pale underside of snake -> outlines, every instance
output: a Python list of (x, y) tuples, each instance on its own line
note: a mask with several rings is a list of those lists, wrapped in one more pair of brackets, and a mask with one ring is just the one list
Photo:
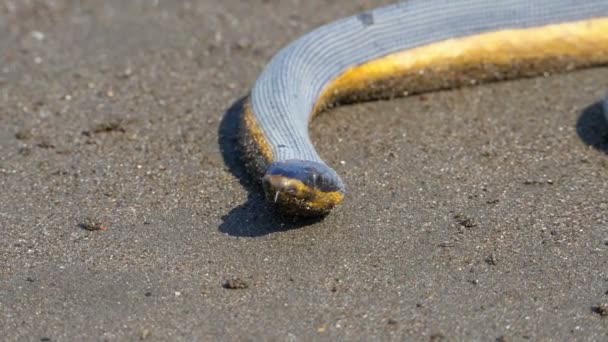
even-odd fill
[[(319, 157), (308, 135), (308, 122), (318, 113), (337, 104), (409, 95), (424, 92), (549, 73), (563, 72), (586, 67), (608, 64), (608, 0), (508, 0), (498, 1), (476, 0), (409, 0), (338, 20), (321, 27), (299, 38), (278, 52), (261, 73), (245, 103), (241, 119), (240, 140), (248, 169), (261, 180), (267, 199), (283, 212), (290, 215), (313, 216), (324, 215), (342, 201), (345, 193), (344, 183), (335, 171)], [(608, 97), (603, 104), (608, 108)]]

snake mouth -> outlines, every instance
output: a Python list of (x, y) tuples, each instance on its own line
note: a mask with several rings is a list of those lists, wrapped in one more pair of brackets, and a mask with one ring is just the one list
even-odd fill
[(327, 214), (338, 204), (342, 201), (344, 192), (341, 180), (333, 171), (323, 164), (306, 161), (285, 161), (271, 164), (263, 178), (262, 183), (267, 200), (275, 205), (282, 213), (297, 216), (321, 216)]

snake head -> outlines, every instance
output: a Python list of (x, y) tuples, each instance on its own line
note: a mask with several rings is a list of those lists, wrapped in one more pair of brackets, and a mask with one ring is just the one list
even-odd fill
[(344, 196), (344, 185), (337, 173), (325, 164), (311, 161), (297, 160), (287, 160), (272, 163), (268, 167), (262, 181), (264, 191), (268, 200), (276, 205), (279, 210), (285, 214), (297, 216), (321, 216), (330, 212), (332, 208), (341, 202)]

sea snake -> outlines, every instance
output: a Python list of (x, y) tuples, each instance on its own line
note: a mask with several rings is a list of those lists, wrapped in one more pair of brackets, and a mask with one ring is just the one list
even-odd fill
[[(345, 186), (338, 174), (321, 159), (312, 144), (308, 134), (308, 123), (318, 112), (340, 103), (386, 98), (501, 80), (565, 71), (608, 63), (608, 0), (407, 0), (335, 21), (304, 35), (279, 51), (260, 74), (243, 106), (239, 134), (247, 168), (261, 180), (266, 198), (286, 215), (317, 216), (328, 214), (344, 198)], [(608, 108), (608, 97), (603, 104)]]

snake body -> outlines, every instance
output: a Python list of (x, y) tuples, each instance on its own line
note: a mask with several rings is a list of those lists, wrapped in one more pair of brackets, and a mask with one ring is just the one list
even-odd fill
[(286, 214), (309, 216), (326, 214), (343, 199), (345, 191), (344, 183), (335, 171), (320, 158), (308, 136), (308, 123), (314, 115), (336, 104), (392, 97), (495, 81), (570, 70), (608, 63), (608, 0), (410, 0), (371, 10), (327, 24), (295, 40), (276, 54), (258, 77), (244, 105), (240, 135), (248, 168), (261, 179), (266, 198)]

